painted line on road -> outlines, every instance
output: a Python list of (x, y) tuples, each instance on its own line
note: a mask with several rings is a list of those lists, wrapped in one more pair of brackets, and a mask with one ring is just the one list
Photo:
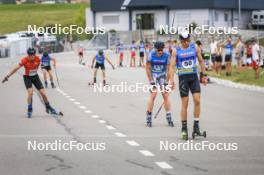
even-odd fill
[(114, 128), (114, 127), (110, 125), (106, 125), (106, 128), (110, 130), (116, 130), (116, 128)]
[(88, 107), (84, 106), (81, 106), (78, 108), (82, 109), (86, 109)]
[(107, 122), (104, 120), (98, 120), (98, 122), (103, 124)]
[(85, 113), (91, 114), (93, 112), (90, 110), (86, 110)]
[(73, 98), (68, 99), (71, 101), (75, 101), (75, 99)]
[(173, 169), (173, 167), (166, 162), (155, 162), (160, 168), (165, 169)]
[(139, 152), (145, 156), (150, 157), (154, 157), (155, 155), (151, 152), (147, 150), (139, 150)]
[(128, 137), (124, 134), (119, 132), (117, 132), (114, 134), (118, 137)]
[(125, 142), (131, 146), (140, 146), (136, 141), (132, 140), (128, 140)]
[(91, 117), (96, 119), (97, 118), (101, 118), (97, 115), (92, 115)]
[(80, 105), (80, 102), (74, 102), (74, 104), (79, 105)]

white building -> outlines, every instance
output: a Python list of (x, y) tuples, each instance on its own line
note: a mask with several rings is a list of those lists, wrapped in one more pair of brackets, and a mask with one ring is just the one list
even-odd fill
[[(111, 0), (91, 0), (91, 8), (87, 9), (86, 14), (86, 19), (88, 27), (104, 27), (108, 30), (113, 29), (117, 31), (122, 31), (135, 30), (140, 28), (146, 30), (158, 30), (160, 25), (165, 25), (178, 27), (179, 26), (183, 27), (193, 22), (197, 23), (199, 25), (208, 25), (218, 27), (218, 26), (227, 27), (239, 26), (241, 28), (246, 28), (251, 19), (251, 12), (254, 10), (259, 10), (264, 9), (264, 0)], [(238, 13), (239, 1), (240, 1), (241, 11), (241, 15), (240, 22), (238, 22), (239, 17)]]

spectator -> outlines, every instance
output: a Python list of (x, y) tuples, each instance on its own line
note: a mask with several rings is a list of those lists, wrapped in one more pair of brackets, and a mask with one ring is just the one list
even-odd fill
[(213, 39), (212, 38), (212, 42), (210, 44), (210, 49), (211, 61), (213, 65), (212, 67), (214, 71), (215, 69), (215, 59), (216, 55), (217, 41)]
[(242, 60), (244, 53), (244, 45), (241, 40), (241, 38), (240, 36), (237, 40), (235, 47), (235, 58), (237, 62), (237, 71), (240, 72), (242, 68)]
[(260, 53), (260, 49), (259, 44), (258, 44), (256, 39), (254, 38), (251, 40), (253, 41), (252, 46), (252, 66), (255, 71), (255, 78), (257, 79), (259, 78), (260, 68), (260, 58), (261, 54)]

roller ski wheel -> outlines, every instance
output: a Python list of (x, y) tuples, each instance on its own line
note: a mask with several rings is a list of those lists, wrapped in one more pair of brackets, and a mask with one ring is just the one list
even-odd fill
[(61, 111), (57, 111), (54, 109), (50, 107), (51, 108), (46, 109), (46, 112), (51, 115), (56, 116), (63, 116), (63, 113)]
[(88, 86), (92, 86), (96, 83), (91, 82), (88, 82)]
[(146, 123), (147, 127), (152, 127), (152, 122), (151, 117), (147, 117), (147, 122)]
[(188, 133), (186, 131), (182, 131), (181, 135), (182, 133), (182, 139), (184, 140), (188, 140)]
[(194, 132), (192, 133), (192, 137), (194, 140), (196, 136), (203, 136), (205, 139), (207, 136), (206, 131), (202, 131), (204, 132), (198, 132), (200, 133)]
[(182, 136), (183, 141), (184, 140), (188, 140), (188, 129), (186, 128), (182, 128), (181, 134)]

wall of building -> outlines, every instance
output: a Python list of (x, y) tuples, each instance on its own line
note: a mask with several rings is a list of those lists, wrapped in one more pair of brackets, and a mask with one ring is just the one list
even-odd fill
[[(97, 27), (105, 27), (106, 30), (110, 30), (113, 29), (119, 31), (125, 31), (129, 30), (129, 15), (128, 11), (124, 11), (120, 12), (98, 12), (95, 14), (96, 26)], [(111, 17), (112, 18), (115, 20), (112, 23), (111, 21)], [(116, 21), (117, 17), (119, 19)], [(110, 20), (106, 20), (106, 19), (110, 19)], [(108, 21), (110, 22), (105, 22)]]
[[(184, 27), (185, 26), (190, 23), (195, 22), (199, 25), (204, 25), (209, 23), (209, 10), (207, 9), (188, 9), (180, 10), (182, 9), (179, 9), (175, 10), (170, 10), (169, 14), (170, 18), (170, 25), (171, 27), (173, 22), (173, 26), (177, 27), (178, 26)], [(174, 19), (174, 24), (173, 21), (173, 17)]]

